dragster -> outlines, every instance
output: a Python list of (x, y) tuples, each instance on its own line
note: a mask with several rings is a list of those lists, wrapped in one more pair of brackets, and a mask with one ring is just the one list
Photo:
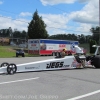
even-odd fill
[(82, 64), (77, 62), (74, 56), (67, 56), (63, 58), (61, 58), (51, 59), (42, 61), (32, 62), (28, 63), (20, 64), (17, 65), (13, 63), (10, 64), (6, 63), (8, 64), (4, 63), (0, 65), (2, 66), (0, 69), (0, 73), (4, 73), (13, 74), (17, 72), (26, 72), (30, 71), (28, 72), (32, 71), (36, 71), (51, 70), (56, 70), (65, 69), (69, 69), (82, 68)]
[(95, 46), (97, 47), (95, 54), (96, 55), (90, 56), (85, 56), (81, 48), (77, 46), (75, 47), (76, 51), (76, 54), (74, 55), (64, 56), (66, 57), (62, 58), (57, 57), (52, 59), (40, 61), (27, 63), (21, 64), (15, 65), (17, 64), (11, 63), (12, 64), (6, 63), (2, 63), (0, 69), (0, 74), (6, 73), (8, 74), (12, 74), (20, 72), (29, 72), (33, 71), (31, 72), (38, 71), (56, 70), (67, 69), (72, 69), (81, 68), (85, 68), (87, 64), (91, 66), (94, 66), (96, 68), (100, 68), (100, 55), (97, 55), (97, 53), (99, 46)]

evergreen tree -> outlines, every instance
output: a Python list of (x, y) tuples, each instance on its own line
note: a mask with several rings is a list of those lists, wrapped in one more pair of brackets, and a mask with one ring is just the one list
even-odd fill
[(42, 19), (42, 17), (39, 17), (37, 9), (33, 15), (33, 18), (29, 24), (28, 29), (28, 38), (31, 39), (42, 39), (43, 37), (43, 39), (48, 37), (48, 36), (47, 32), (45, 28), (46, 28), (46, 25)]

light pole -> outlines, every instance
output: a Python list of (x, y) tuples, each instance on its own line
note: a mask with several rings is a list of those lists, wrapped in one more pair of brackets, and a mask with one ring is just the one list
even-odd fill
[(100, 0), (99, 1), (99, 46), (100, 44)]
[(13, 36), (12, 29), (13, 28), (9, 27), (9, 36), (12, 40), (11, 42), (13, 43)]

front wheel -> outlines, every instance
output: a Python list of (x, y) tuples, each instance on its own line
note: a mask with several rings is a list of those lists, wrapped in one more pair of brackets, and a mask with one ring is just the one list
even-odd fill
[(17, 66), (14, 64), (13, 63), (9, 64), (9, 66), (7, 68), (7, 72), (8, 74), (12, 74), (16, 73), (17, 70)]
[(2, 63), (0, 67), (6, 67), (10, 64), (6, 62), (5, 62), (3, 63)]

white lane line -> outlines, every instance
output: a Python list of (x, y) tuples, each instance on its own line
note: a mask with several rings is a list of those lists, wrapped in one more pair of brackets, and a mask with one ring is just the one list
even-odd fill
[(76, 100), (86, 97), (99, 93), (100, 93), (100, 90), (99, 90), (89, 93), (79, 96), (73, 98), (67, 99), (65, 100)]
[(5, 82), (1, 82), (0, 85), (13, 83), (26, 81), (34, 80), (39, 78), (40, 77), (37, 77), (33, 78), (25, 79), (12, 81)]

